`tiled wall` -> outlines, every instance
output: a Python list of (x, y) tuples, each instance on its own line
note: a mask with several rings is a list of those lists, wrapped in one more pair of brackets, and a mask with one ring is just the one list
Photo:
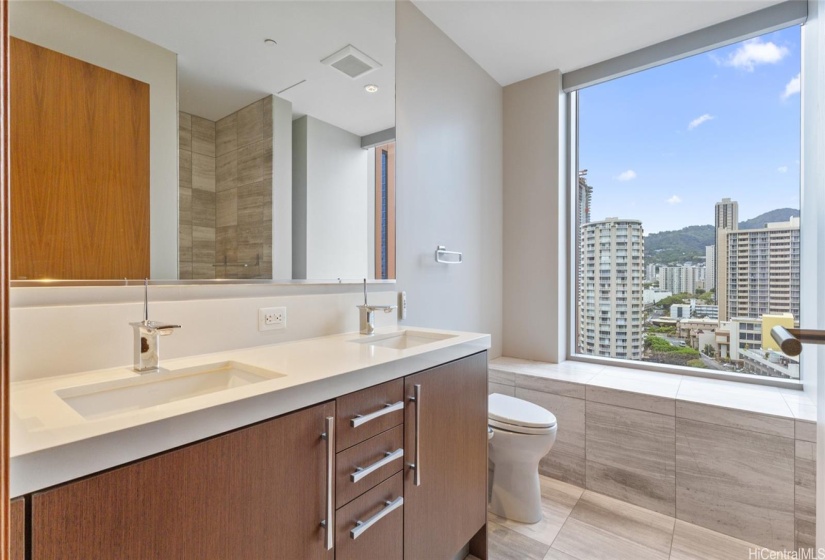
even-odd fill
[[(776, 400), (777, 410), (765, 399), (768, 415), (676, 398), (680, 395), (713, 391), (710, 380), (696, 380), (646, 372), (616, 373), (644, 384), (645, 394), (616, 388), (622, 386), (600, 366), (554, 364), (552, 373), (529, 367), (514, 372), (491, 365), (489, 390), (521, 398), (547, 408), (556, 415), (559, 427), (555, 446), (540, 464), (540, 473), (775, 550), (814, 547), (815, 509), (815, 423), (777, 414), (779, 405), (789, 409), (780, 390), (743, 385), (739, 390), (746, 399), (756, 389)], [(716, 395), (724, 393), (731, 385), (720, 382)]]
[(273, 164), (272, 97), (268, 96), (215, 122), (180, 112), (179, 231), (179, 271), (181, 279), (236, 278), (272, 278), (272, 178)]
[(198, 278), (202, 279), (215, 278), (215, 256), (216, 226), (215, 123), (206, 119), (180, 112), (179, 117), (179, 278), (184, 279)]

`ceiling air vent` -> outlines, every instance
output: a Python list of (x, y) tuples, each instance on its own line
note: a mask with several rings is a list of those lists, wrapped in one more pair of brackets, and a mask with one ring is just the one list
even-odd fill
[(379, 63), (351, 45), (348, 45), (342, 49), (322, 60), (321, 63), (329, 65), (353, 79), (364, 75), (371, 71), (381, 67)]

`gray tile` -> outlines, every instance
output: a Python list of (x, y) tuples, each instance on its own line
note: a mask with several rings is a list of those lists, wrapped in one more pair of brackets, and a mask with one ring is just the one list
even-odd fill
[(194, 262), (193, 265), (193, 279), (215, 279), (215, 268), (213, 263), (202, 263)]
[(185, 188), (181, 187), (179, 190), (179, 225), (192, 225), (192, 188)]
[(240, 149), (254, 143), (260, 142), (263, 138), (263, 102), (260, 100), (237, 112), (237, 144)]
[(680, 418), (676, 422), (676, 518), (775, 550), (791, 548), (794, 542), (794, 439), (786, 438)]
[(263, 119), (262, 126), (262, 133), (263, 139), (273, 139), (273, 96), (271, 95), (259, 101), (262, 103), (263, 112), (262, 119)]
[(493, 522), (488, 521), (488, 557), (497, 560), (542, 560), (550, 546), (543, 544), (512, 530)]
[(238, 151), (232, 151), (227, 153), (219, 155), (216, 159), (216, 189), (218, 192), (235, 188), (238, 186), (237, 167)]
[[(196, 264), (207, 264), (211, 267), (215, 262), (215, 228), (193, 226), (193, 262)], [(197, 270), (193, 270), (193, 273), (197, 273)]]
[(586, 408), (586, 483), (588, 489), (661, 513), (673, 516), (675, 512), (675, 417), (587, 401)]
[(583, 489), (563, 482), (542, 476), (540, 479), (542, 500), (541, 500), (543, 519), (537, 523), (533, 524), (521, 523), (502, 518), (492, 513), (488, 513), (488, 519), (496, 523), (549, 546), (556, 537), (570, 513), (583, 493)]
[(262, 177), (263, 179), (271, 182), (274, 174), (273, 145), (271, 139), (265, 139), (263, 142), (263, 162)]
[(191, 151), (192, 132), (191, 115), (183, 112), (179, 112), (179, 149), (184, 150)]
[[(255, 227), (262, 230), (263, 214), (262, 202), (263, 198), (262, 192), (263, 186), (261, 182), (240, 186), (237, 190), (237, 201), (238, 223), (239, 227)], [(262, 238), (258, 237), (256, 242), (262, 242)]]
[(817, 439), (817, 430), (816, 423), (800, 420), (795, 420), (795, 439), (816, 443)]
[(191, 118), (192, 128), (192, 153), (213, 157), (215, 157), (215, 123), (211, 121), (193, 115)]
[(672, 398), (614, 389), (599, 386), (595, 386), (588, 384), (586, 388), (586, 397), (588, 401), (610, 404), (623, 407), (665, 415), (675, 416), (675, 399)]
[(238, 146), (237, 141), (237, 113), (233, 113), (217, 121), (216, 126), (216, 156), (220, 156), (236, 150)]
[(720, 407), (742, 410), (779, 417), (794, 418), (791, 411), (778, 388), (738, 382), (684, 376), (680, 385), (677, 396), (677, 400), (694, 402), (712, 405)]
[(192, 155), (191, 151), (183, 150), (179, 150), (179, 186), (183, 188), (192, 188)]
[(258, 266), (261, 249), (261, 245), (257, 244), (243, 243), (239, 241), (237, 248), (237, 262), (249, 265), (247, 268)]
[(585, 487), (585, 401), (578, 399), (523, 389), (517, 387), (515, 396), (546, 408), (556, 416), (558, 425), (556, 441), (550, 451), (540, 462), (539, 469), (541, 474), (581, 487)]
[(262, 278), (269, 279), (273, 278), (273, 262), (263, 262), (260, 268), (260, 277)]
[(215, 171), (215, 158), (198, 154), (192, 154), (192, 187), (196, 189), (215, 192), (216, 188)]
[(522, 373), (517, 373), (515, 376), (515, 382), (518, 387), (527, 389), (555, 394), (580, 399), (584, 399), (586, 395), (586, 384), (564, 381), (547, 377)]
[(214, 229), (216, 222), (216, 193), (197, 189), (192, 189), (192, 223), (194, 226), (205, 227)]
[(757, 556), (757, 551), (767, 551), (759, 546), (682, 521), (677, 519), (674, 532), (671, 555), (671, 560), (754, 560), (754, 558), (770, 558), (770, 556)]
[(510, 385), (504, 385), (496, 383), (490, 382), (488, 384), (488, 394), (497, 393), (513, 397), (515, 396), (515, 387)]
[(510, 371), (502, 370), (492, 367), (488, 367), (488, 382), (506, 385), (515, 386), (515, 374)]
[(242, 147), (238, 149), (237, 176), (237, 180), (239, 186), (261, 181), (263, 178), (263, 142), (258, 142)]
[(595, 560), (667, 560), (669, 556), (674, 520), (669, 517), (588, 491), (582, 495), (551, 547), (580, 559)]
[(218, 227), (216, 230), (216, 263), (220, 264), (224, 262), (233, 263), (238, 263), (237, 242), (237, 229), (233, 226), (231, 227)]
[[(572, 556), (562, 552), (554, 549), (551, 547), (548, 551), (543, 560), (588, 560), (586, 559), (578, 559)], [(495, 560), (494, 558), (490, 560)]]
[[(179, 252), (179, 261), (191, 263), (193, 259), (193, 237), (192, 226), (191, 224), (185, 225), (180, 224), (179, 227), (178, 248)], [(191, 267), (190, 269), (190, 275), (191, 273)]]
[(216, 226), (219, 228), (227, 226), (236, 226), (238, 221), (237, 194), (237, 189), (232, 189), (218, 192), (216, 196)]
[(795, 445), (795, 527), (796, 549), (815, 549), (816, 505), (816, 443), (796, 440)]
[(678, 417), (768, 434), (790, 438), (794, 438), (794, 420), (790, 418), (784, 418), (760, 414), (753, 412), (684, 401), (679, 401), (676, 405), (676, 413)]
[(179, 270), (178, 275), (179, 279), (183, 280), (192, 279), (193, 275), (192, 271), (193, 265), (191, 261), (189, 262), (179, 262)]

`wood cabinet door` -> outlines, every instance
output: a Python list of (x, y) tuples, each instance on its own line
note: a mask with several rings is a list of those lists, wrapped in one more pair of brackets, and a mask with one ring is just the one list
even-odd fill
[(242, 429), (34, 495), (32, 506), (32, 560), (103, 560), (190, 559), (194, 560), (261, 559), (283, 559), (332, 560), (334, 552), (325, 550), (323, 521), (327, 487), (325, 442), (322, 438), (326, 417), (334, 417), (334, 403), (330, 402)]
[(22, 497), (11, 500), (10, 507), (10, 560), (25, 560), (26, 556), (25, 543), (26, 520), (25, 503), (25, 498)]
[[(483, 528), (486, 522), (487, 446), (487, 353), (483, 352), (405, 378), (405, 397), (407, 401), (405, 421), (404, 520), (404, 560), (449, 560)], [(415, 469), (419, 470), (420, 484), (416, 484)], [(416, 394), (416, 386), (420, 386), (417, 400), (410, 402)], [(410, 468), (409, 463), (415, 463), (416, 469)]]

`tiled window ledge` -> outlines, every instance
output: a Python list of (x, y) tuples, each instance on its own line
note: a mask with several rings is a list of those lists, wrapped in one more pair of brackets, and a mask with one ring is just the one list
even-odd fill
[(619, 367), (572, 361), (555, 364), (505, 357), (491, 360), (489, 367), (491, 390), (508, 393), (507, 387), (515, 387), (583, 399), (596, 402), (756, 431), (814, 442), (817, 405), (802, 392), (796, 390)]

